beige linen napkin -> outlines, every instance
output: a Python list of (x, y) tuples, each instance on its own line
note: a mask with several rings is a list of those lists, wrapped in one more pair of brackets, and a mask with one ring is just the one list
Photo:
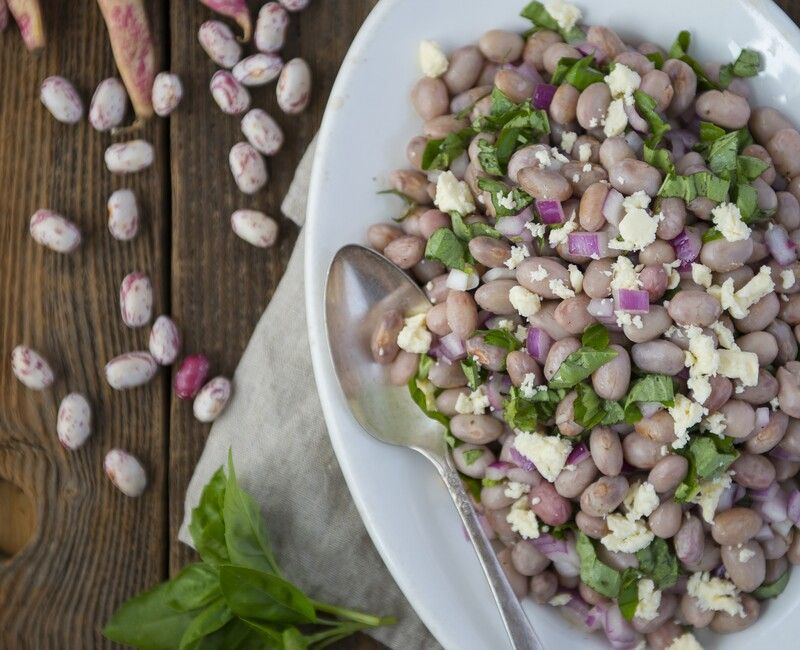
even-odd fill
[[(213, 425), (203, 453), (190, 482), (185, 501), (185, 515), (178, 539), (192, 545), (187, 526), (191, 513), (211, 475), (226, 461), (228, 449), (232, 447), (237, 474), (244, 486), (263, 508), (278, 559), (288, 577), (317, 599), (378, 614), (398, 616), (399, 624), (370, 632), (373, 636), (396, 650), (432, 649), (440, 647), (424, 626), (391, 577), (370, 540), (349, 493), (329, 441), (313, 377), (306, 326), (303, 271), (304, 239), (300, 236), (283, 278), (254, 332), (235, 373), (233, 397), (225, 412)], [(304, 222), (311, 164), (316, 143), (312, 143), (301, 161), (281, 210), (300, 226)]]

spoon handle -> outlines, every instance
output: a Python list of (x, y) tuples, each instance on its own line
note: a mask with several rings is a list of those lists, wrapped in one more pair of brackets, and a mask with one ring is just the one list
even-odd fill
[(444, 462), (436, 464), (460, 515), (469, 537), (473, 544), (492, 591), (514, 650), (545, 650), (532, 627), (509, 583), (499, 562), (492, 546), (485, 534), (460, 477), (448, 457)]

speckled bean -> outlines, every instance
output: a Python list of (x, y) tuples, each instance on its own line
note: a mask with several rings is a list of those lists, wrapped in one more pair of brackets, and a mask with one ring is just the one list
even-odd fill
[(244, 86), (240, 84), (230, 72), (225, 70), (218, 70), (212, 77), (209, 86), (212, 96), (219, 107), (225, 114), (240, 114), (245, 112), (249, 108), (251, 99), (249, 91)]
[(81, 244), (82, 236), (78, 227), (72, 222), (61, 215), (46, 209), (39, 209), (32, 215), (29, 224), (29, 233), (35, 242), (53, 251), (66, 254), (75, 251)]
[(622, 476), (611, 477), (603, 476), (583, 490), (580, 499), (581, 510), (586, 514), (595, 517), (602, 517), (614, 511), (622, 502), (628, 490), (629, 486), (627, 479)]
[(486, 236), (479, 236), (470, 240), (468, 245), (471, 255), (479, 262), (485, 266), (492, 268), (503, 267), (505, 262), (510, 258), (511, 246), (506, 240), (500, 240)]
[(744, 97), (728, 91), (709, 90), (699, 95), (695, 103), (695, 108), (698, 115), (702, 120), (709, 121), (719, 126), (730, 129), (739, 129), (747, 126), (751, 113), (749, 103)]
[(282, 146), (284, 141), (284, 134), (277, 122), (265, 111), (261, 109), (251, 109), (243, 118), (241, 122), (241, 131), (251, 145), (258, 151), (266, 156), (271, 156), (276, 154)]
[(232, 175), (240, 191), (246, 194), (254, 194), (266, 185), (268, 178), (267, 168), (263, 158), (253, 146), (245, 142), (239, 142), (232, 147), (229, 154), (229, 163)]
[(576, 338), (572, 337), (567, 337), (553, 343), (547, 355), (543, 369), (545, 378), (550, 381), (566, 358), (581, 347), (580, 341)]
[(115, 357), (105, 365), (105, 373), (107, 381), (112, 388), (119, 390), (140, 386), (150, 381), (156, 374), (158, 365), (152, 355), (146, 352), (131, 352)]
[(618, 353), (616, 357), (596, 370), (591, 377), (593, 388), (600, 398), (610, 400), (619, 400), (626, 394), (630, 382), (631, 368), (630, 358), (627, 351), (619, 345), (613, 344), (608, 348)]
[(75, 124), (82, 119), (84, 110), (82, 101), (75, 87), (65, 78), (58, 76), (50, 76), (43, 81), (40, 88), (40, 98), (42, 102), (57, 121), (67, 124)]
[(283, 60), (278, 54), (266, 53), (257, 53), (244, 58), (233, 66), (232, 71), (233, 75), (239, 82), (245, 86), (252, 87), (264, 85), (278, 78), (283, 66)]
[(127, 142), (112, 144), (105, 151), (104, 158), (108, 170), (113, 173), (133, 173), (141, 171), (150, 166), (154, 159), (154, 153), (152, 145), (144, 140), (134, 140)]
[(149, 276), (140, 272), (134, 272), (126, 275), (121, 284), (119, 296), (121, 316), (124, 324), (131, 328), (141, 327), (148, 323), (152, 315), (153, 295), (152, 285)]
[(466, 415), (460, 414), (455, 416), (451, 419), (450, 426), (452, 432), (455, 437), (465, 442), (478, 445), (487, 444), (494, 441), (502, 434), (503, 428), (503, 424), (498, 420), (489, 415)]
[(517, 177), (519, 182), (523, 189), (536, 199), (554, 199), (560, 201), (565, 201), (571, 197), (573, 192), (570, 182), (560, 173), (535, 167), (528, 167), (519, 171)]
[(125, 88), (120, 80), (116, 78), (109, 78), (102, 81), (97, 87), (90, 103), (89, 116), (89, 122), (97, 131), (105, 131), (118, 126), (122, 123), (127, 107), (127, 94)]
[(267, 2), (260, 9), (257, 17), (254, 34), (254, 42), (258, 51), (269, 53), (279, 52), (283, 47), (289, 22), (289, 17), (285, 9), (277, 2)]
[(312, 78), (311, 71), (306, 61), (300, 58), (294, 58), (286, 63), (281, 71), (276, 88), (276, 94), (278, 105), (284, 113), (292, 115), (302, 113), (306, 108), (310, 100), (312, 84)]
[(237, 41), (231, 29), (224, 22), (213, 20), (203, 22), (198, 31), (198, 39), (203, 49), (213, 62), (223, 68), (231, 68), (240, 60), (242, 53), (242, 47)]

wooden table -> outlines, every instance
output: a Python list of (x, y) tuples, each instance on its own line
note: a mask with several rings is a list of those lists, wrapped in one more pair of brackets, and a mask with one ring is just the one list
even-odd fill
[[(0, 557), (0, 647), (69, 650), (102, 647), (100, 628), (120, 601), (178, 571), (194, 554), (175, 539), (183, 514), (184, 491), (209, 429), (192, 418), (190, 404), (174, 399), (168, 371), (144, 388), (122, 393), (112, 391), (101, 377), (104, 363), (118, 353), (146, 347), (147, 329), (129, 330), (119, 321), (117, 293), (122, 276), (135, 269), (149, 273), (156, 289), (156, 312), (173, 314), (183, 329), (186, 351), (207, 353), (216, 371), (231, 375), (257, 321), (279, 281), (298, 232), (286, 221), (277, 247), (263, 252), (234, 237), (228, 219), (234, 208), (256, 207), (276, 216), (295, 167), (318, 125), (341, 59), (375, 0), (315, 0), (307, 11), (293, 17), (284, 56), (306, 58), (315, 74), (315, 91), (309, 111), (299, 117), (284, 117), (275, 105), (274, 85), (254, 90), (254, 103), (272, 113), (286, 130), (287, 141), (282, 153), (270, 162), (270, 186), (252, 198), (237, 192), (227, 167), (228, 149), (241, 138), (236, 117), (222, 116), (206, 90), (214, 67), (196, 41), (197, 27), (212, 14), (193, 0), (153, 0), (147, 4), (158, 45), (159, 68), (177, 71), (186, 86), (184, 102), (170, 120), (152, 120), (141, 134), (155, 145), (158, 160), (149, 171), (129, 177), (112, 177), (105, 168), (102, 155), (112, 136), (95, 132), (85, 123), (74, 127), (57, 124), (37, 100), (39, 82), (52, 73), (74, 80), (87, 101), (100, 79), (117, 74), (96, 3), (44, 0), (49, 43), (41, 58), (33, 58), (24, 50), (13, 26), (0, 39), (0, 340)], [(26, 233), (29, 216), (39, 207), (53, 208), (76, 220), (86, 235), (84, 246), (71, 256), (60, 256), (35, 245)], [(95, 409), (95, 436), (78, 453), (63, 450), (54, 433), (58, 401), (72, 390), (87, 393)], [(102, 456), (114, 445), (129, 449), (146, 462), (151, 486), (141, 499), (128, 499), (112, 488), (102, 473)], [(113, 241), (105, 228), (107, 195), (121, 186), (136, 190), (145, 215), (143, 231), (134, 242)], [(36, 394), (15, 381), (7, 361), (14, 346), (24, 342), (40, 350), (56, 365), (60, 376), (52, 389)], [(778, 4), (800, 19), (800, 1), (782, 0)], [(362, 638), (357, 645), (376, 647)]]

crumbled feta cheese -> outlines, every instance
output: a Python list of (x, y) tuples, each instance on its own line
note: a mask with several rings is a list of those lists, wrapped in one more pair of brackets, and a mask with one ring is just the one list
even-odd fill
[(514, 439), (513, 444), (514, 448), (525, 457), (532, 461), (541, 475), (550, 482), (554, 481), (563, 468), (572, 449), (571, 443), (567, 440), (557, 436), (551, 435), (546, 436), (536, 432), (519, 432)]
[(521, 535), (523, 539), (535, 539), (539, 537), (539, 528), (538, 521), (534, 512), (529, 509), (527, 497), (523, 496), (516, 501), (512, 506), (506, 518), (511, 527), (512, 531)]
[(757, 554), (752, 550), (743, 548), (739, 552), (738, 557), (739, 561), (743, 563), (747, 562)]
[[(565, 156), (555, 147), (551, 147), (550, 154), (553, 160), (559, 163), (565, 163), (569, 162), (569, 158)], [(558, 165), (557, 168), (560, 169), (561, 165)], [(552, 162), (550, 166), (553, 166)]]
[(647, 209), (652, 201), (651, 197), (644, 192), (640, 190), (624, 198), (622, 204), (625, 211), (628, 211), (638, 209)]
[(559, 244), (567, 242), (569, 234), (577, 228), (577, 224), (575, 220), (575, 216), (574, 212), (570, 219), (563, 224), (560, 228), (551, 228), (549, 235), (549, 243), (551, 248), (555, 249)]
[(633, 95), (633, 92), (639, 88), (641, 83), (641, 77), (636, 71), (621, 63), (614, 63), (611, 71), (604, 79), (610, 90), (612, 97), (624, 99)]
[(400, 348), (405, 351), (410, 353), (421, 354), (427, 353), (430, 348), (432, 341), (432, 334), (427, 330), (425, 322), (426, 314), (420, 314), (405, 319), (405, 325), (398, 334), (397, 343)]
[(546, 391), (547, 387), (539, 385), (537, 375), (534, 373), (526, 373), (520, 386), (520, 391), (523, 397), (530, 400), (535, 394), (539, 390), (543, 387)]
[(563, 606), (567, 604), (572, 600), (572, 596), (568, 593), (563, 593), (555, 596), (548, 601), (548, 604), (555, 607)]
[(771, 277), (771, 269), (767, 266), (762, 266), (759, 272), (739, 290), (735, 292), (732, 278), (728, 278), (721, 286), (713, 285), (707, 291), (719, 300), (723, 309), (728, 311), (733, 318), (740, 319), (748, 315), (750, 307), (762, 298), (774, 290), (774, 283)]
[(557, 296), (562, 299), (567, 299), (575, 296), (575, 292), (564, 284), (563, 280), (559, 279), (551, 279), (548, 284), (551, 291)]
[(611, 270), (612, 278), (610, 285), (612, 290), (624, 289), (638, 289), (642, 284), (632, 262), (628, 256), (618, 256), (615, 262), (612, 263)]
[(591, 144), (587, 143), (582, 143), (578, 149), (579, 161), (584, 163), (589, 161), (591, 157), (592, 153), (592, 149)]
[(656, 240), (657, 221), (647, 213), (642, 204), (645, 197), (649, 205), (649, 197), (642, 192), (638, 192), (623, 202), (626, 212), (619, 224), (619, 233), (621, 240), (613, 240), (608, 243), (610, 248), (619, 250), (638, 251)]
[(515, 328), (515, 323), (508, 319), (501, 319), (497, 321), (496, 326), (499, 329), (504, 329), (507, 331), (511, 331)]
[(744, 386), (740, 383), (738, 382), (734, 382), (735, 386), (734, 392), (737, 394), (742, 394), (745, 390)]
[(587, 162), (583, 167), (582, 170), (584, 172), (591, 172), (592, 170), (592, 164)]
[(629, 519), (636, 520), (649, 516), (660, 504), (660, 500), (653, 485), (646, 481), (640, 484), (636, 482), (630, 487), (623, 501), (623, 503), (627, 511), (626, 515)]
[(670, 645), (665, 650), (703, 650), (703, 648), (691, 632), (685, 632), (684, 634), (674, 639)]
[(582, 17), (582, 13), (580, 9), (574, 5), (568, 3), (563, 0), (547, 0), (545, 4), (546, 10), (564, 32), (569, 32)]
[(527, 340), (528, 330), (524, 325), (518, 325), (514, 334), (516, 339), (523, 343)]
[(736, 344), (733, 333), (729, 328), (719, 321), (716, 321), (710, 325), (710, 328), (717, 336), (720, 346), (726, 349), (733, 350), (739, 350), (739, 346)]
[(446, 72), (449, 65), (448, 59), (437, 43), (429, 40), (424, 40), (419, 43), (418, 55), (420, 66), (423, 73), (428, 77), (435, 78), (440, 76)]
[(702, 420), (700, 426), (701, 430), (709, 432), (721, 437), (724, 435), (727, 425), (726, 418), (722, 412), (716, 412), (712, 413)]
[(445, 212), (456, 211), (463, 215), (473, 213), (475, 208), (471, 192), (467, 183), (458, 180), (456, 176), (450, 171), (446, 171), (440, 175), (436, 186), (436, 190), (434, 202), (437, 208)]
[(541, 309), (541, 300), (538, 295), (519, 285), (516, 285), (509, 290), (509, 299), (512, 305), (522, 317), (527, 318), (536, 314)]
[(479, 387), (468, 395), (463, 393), (459, 394), (455, 405), (455, 409), (458, 413), (462, 414), (483, 415), (490, 404), (488, 397), (484, 392), (482, 387)]
[(708, 410), (685, 396), (681, 394), (676, 394), (674, 400), (674, 406), (667, 408), (674, 421), (674, 432), (677, 438), (671, 445), (675, 449), (683, 448), (689, 440), (688, 431), (691, 427), (699, 423), (704, 415), (708, 414)]
[(518, 499), (524, 495), (529, 493), (531, 485), (515, 481), (509, 481), (506, 485), (503, 492), (506, 497), (514, 499)]
[(712, 285), (712, 273), (709, 267), (699, 263), (692, 263), (692, 278), (695, 283), (707, 289)]
[(619, 327), (623, 327), (627, 325), (635, 327), (638, 329), (643, 329), (643, 323), (641, 315), (631, 315), (630, 313), (620, 310), (615, 310), (614, 315), (616, 319), (616, 323)]
[(696, 326), (688, 326), (686, 330), (686, 335), (689, 341), (689, 348), (685, 353), (685, 365), (690, 369), (690, 375), (687, 385), (692, 391), (695, 401), (702, 404), (710, 396), (711, 386), (708, 378), (717, 373), (719, 362), (719, 357), (714, 345), (714, 341), (710, 336), (703, 334), (701, 329)]
[(614, 99), (609, 105), (605, 119), (603, 131), (607, 137), (612, 137), (620, 135), (624, 132), (628, 124), (628, 118), (625, 110), (624, 99)]
[(575, 132), (567, 131), (562, 133), (561, 140), (561, 146), (564, 151), (568, 153), (571, 153), (577, 139), (577, 135)]
[(530, 253), (527, 247), (514, 245), (511, 249), (511, 253), (509, 259), (505, 261), (504, 265), (510, 269), (514, 269), (526, 258), (530, 256)]
[(782, 289), (787, 290), (791, 288), (795, 285), (796, 279), (794, 271), (791, 269), (785, 269), (781, 271), (780, 275), (782, 283)]
[(723, 611), (732, 616), (738, 615), (744, 617), (745, 613), (739, 598), (738, 591), (732, 582), (716, 577), (711, 577), (708, 572), (696, 572), (690, 577), (687, 584), (687, 593), (697, 599), (701, 611)]
[(758, 358), (755, 353), (749, 352), (730, 350), (718, 350), (719, 362), (719, 374), (730, 379), (739, 379), (743, 386), (757, 386), (759, 369)]
[(549, 168), (552, 162), (550, 155), (548, 150), (544, 149), (540, 149), (535, 152), (534, 156), (537, 160), (542, 168)]
[(650, 579), (645, 578), (638, 581), (637, 587), (638, 603), (635, 612), (637, 618), (649, 621), (655, 619), (658, 615), (658, 611), (661, 601), (661, 591), (655, 589), (655, 583)]
[(732, 242), (746, 239), (750, 237), (751, 229), (742, 221), (742, 217), (738, 207), (734, 204), (730, 203), (722, 203), (711, 210), (712, 219), (717, 229), (727, 241)]
[(569, 264), (568, 268), (570, 283), (576, 294), (582, 291), (584, 275), (578, 267), (573, 264)]
[(589, 122), (589, 127), (592, 128), (596, 128), (600, 122), (599, 121), (596, 117), (592, 117)]
[(534, 281), (542, 281), (548, 277), (548, 271), (541, 265), (539, 265), (536, 270), (530, 273), (530, 279)]
[(689, 500), (691, 502), (700, 506), (703, 519), (709, 524), (713, 523), (715, 512), (722, 494), (731, 484), (731, 473), (724, 473), (724, 474), (711, 480), (704, 480), (699, 482), (698, 489), (698, 493)]
[(574, 183), (578, 183), (580, 180), (580, 176), (578, 173), (574, 173), (572, 177), (572, 182)]
[(543, 223), (528, 222), (525, 226), (531, 233), (534, 238), (544, 237), (546, 233), (546, 227)]
[(769, 401), (770, 405), (772, 411), (776, 411), (780, 408), (780, 404), (779, 397), (776, 396), (776, 397)]
[(509, 210), (514, 210), (516, 206), (516, 203), (513, 196), (513, 192), (509, 191), (506, 195), (499, 191), (496, 195), (498, 205), (505, 208)]
[(634, 553), (648, 546), (654, 540), (654, 535), (641, 520), (633, 521), (620, 514), (612, 513), (607, 516), (606, 521), (610, 533), (601, 538), (601, 542), (608, 550), (616, 552)]

